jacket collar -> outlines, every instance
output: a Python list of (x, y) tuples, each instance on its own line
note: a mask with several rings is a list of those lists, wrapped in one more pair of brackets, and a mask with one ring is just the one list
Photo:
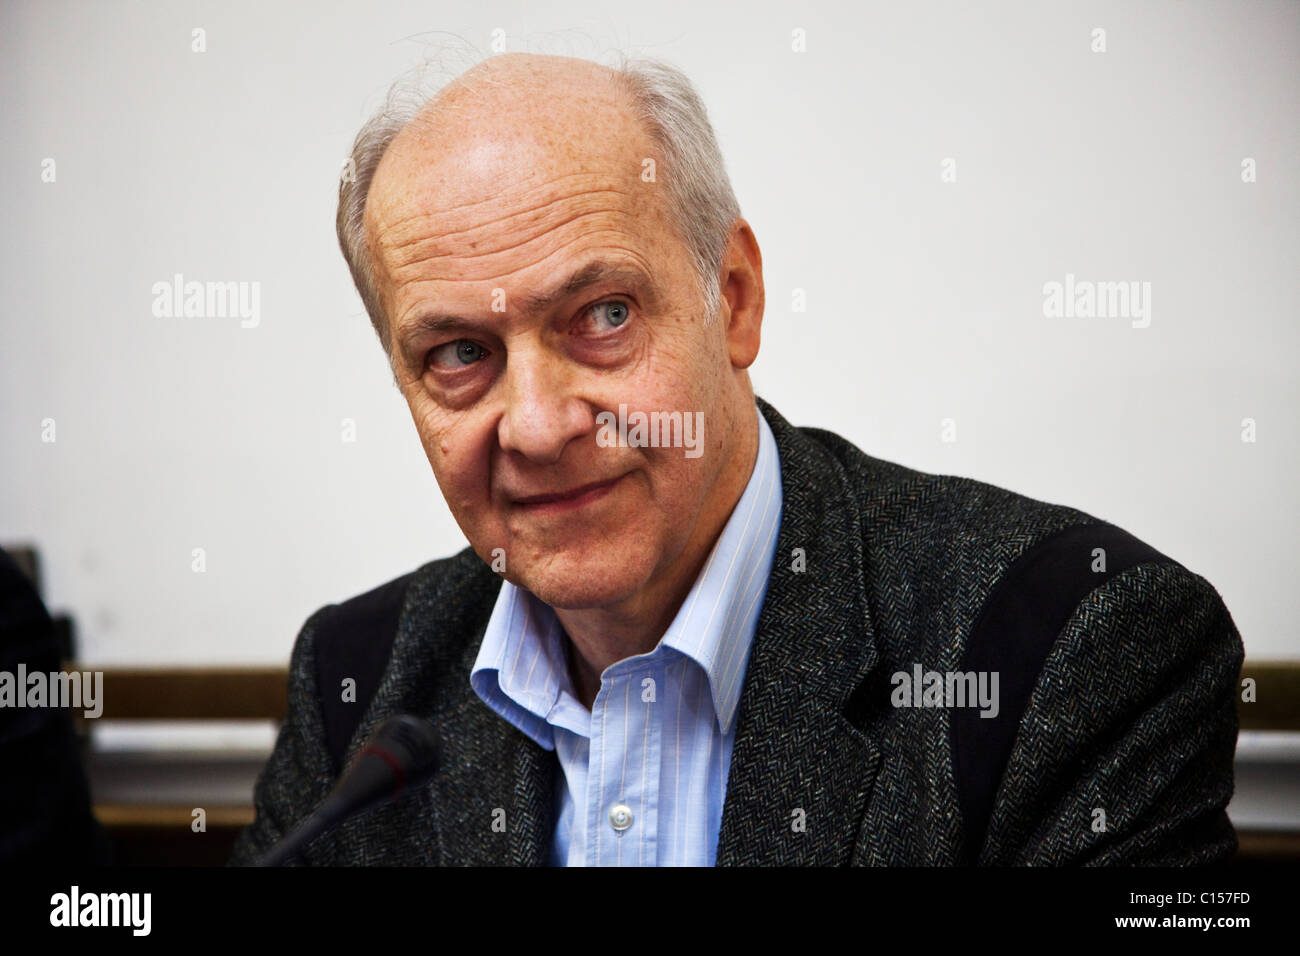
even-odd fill
[[(879, 741), (862, 720), (853, 720), (851, 697), (879, 661), (868, 604), (862, 516), (844, 468), (825, 446), (794, 429), (767, 401), (757, 400), (776, 440), (782, 474), (783, 510), (775, 556), (743, 686), (716, 860), (718, 865), (837, 865), (850, 861), (880, 757)], [(401, 711), (427, 715), (440, 731), (443, 767), (396, 822), (405, 832), (393, 849), (405, 858), (460, 865), (545, 865), (552, 837), (557, 758), (484, 704), (468, 682), (502, 581), (469, 550), (449, 561), (450, 574), (416, 577), (407, 596), (392, 659), (354, 742), (365, 739), (386, 715)]]

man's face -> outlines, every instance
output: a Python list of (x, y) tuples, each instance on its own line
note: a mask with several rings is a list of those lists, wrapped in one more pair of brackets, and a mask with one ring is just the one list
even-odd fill
[[(435, 476), (456, 520), (479, 556), (489, 562), (504, 554), (506, 577), (557, 608), (599, 608), (630, 598), (667, 571), (686, 548), (699, 518), (714, 508), (719, 476), (732, 451), (737, 389), (722, 320), (709, 322), (683, 242), (667, 220), (659, 182), (643, 179), (644, 159), (660, 155), (609, 92), (571, 93), (562, 106), (505, 99), (489, 118), (411, 124), (391, 146), (374, 178), (366, 212), (367, 234), (393, 341), (395, 371)], [(633, 411), (703, 413), (702, 454), (689, 458), (684, 447), (601, 447), (597, 414)]]

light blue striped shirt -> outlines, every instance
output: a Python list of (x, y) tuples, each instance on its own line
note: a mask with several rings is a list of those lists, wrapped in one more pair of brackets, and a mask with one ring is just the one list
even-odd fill
[(553, 610), (525, 590), (504, 581), (470, 677), (472, 688), (486, 704), (547, 750), (555, 750), (563, 773), (557, 781), (557, 815), (550, 862), (559, 865), (713, 866), (715, 859), (742, 685), (774, 555), (782, 503), (780, 466), (774, 436), (760, 411), (756, 463), (744, 491), (691, 590), (654, 651), (615, 662), (602, 673), (600, 689), (590, 712), (574, 696), (567, 663), (569, 642)]

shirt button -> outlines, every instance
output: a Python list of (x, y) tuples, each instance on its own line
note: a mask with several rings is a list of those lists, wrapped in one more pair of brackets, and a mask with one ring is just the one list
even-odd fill
[(633, 821), (633, 814), (628, 806), (621, 804), (617, 804), (611, 810), (609, 816), (610, 823), (614, 830), (621, 832), (629, 828)]

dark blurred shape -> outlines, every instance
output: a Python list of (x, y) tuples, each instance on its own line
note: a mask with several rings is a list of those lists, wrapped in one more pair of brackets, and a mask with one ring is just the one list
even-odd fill
[[(45, 596), (38, 550), (30, 546), (11, 546), (6, 549), (9, 556), (31, 583), (38, 598), (43, 601)], [(55, 644), (62, 660), (69, 661), (76, 658), (75, 638), (72, 618), (66, 614), (53, 612), (49, 614), (52, 625)]]
[[(110, 844), (92, 813), (89, 791), (71, 711), (56, 707), (0, 707), (0, 866), (26, 865), (47, 866), (106, 865), (113, 862)], [(9, 553), (0, 548), (0, 670), (16, 675), (19, 663), (24, 664), (28, 673), (61, 671), (65, 653), (70, 651), (71, 626), (56, 627), (38, 594), (39, 566), (34, 552), (23, 550), (24, 569)]]

